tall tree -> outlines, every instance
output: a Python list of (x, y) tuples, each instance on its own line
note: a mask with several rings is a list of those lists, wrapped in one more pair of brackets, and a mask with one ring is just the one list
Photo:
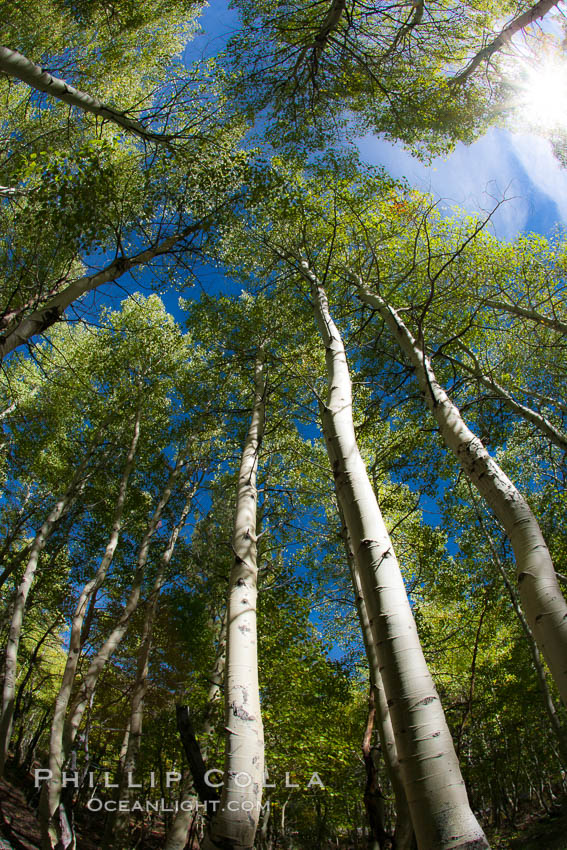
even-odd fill
[(537, 521), (528, 504), (495, 461), (489, 455), (479, 438), (470, 431), (457, 409), (438, 382), (428, 359), (394, 308), (361, 283), (360, 296), (365, 302), (377, 309), (406, 355), (410, 358), (425, 401), (437, 420), (443, 439), (456, 456), (467, 475), (483, 496), (502, 523), (511, 542), (516, 558), (518, 587), (530, 625), (545, 656), (564, 701), (567, 706), (567, 667), (565, 663), (567, 632), (567, 604), (560, 589), (550, 555)]
[(261, 345), (256, 356), (254, 397), (250, 422), (244, 444), (239, 473), (234, 525), (233, 545), (234, 559), (229, 583), (227, 607), (227, 653), (225, 669), (226, 752), (223, 790), (219, 809), (213, 819), (203, 847), (211, 850), (221, 844), (236, 848), (253, 848), (258, 820), (264, 774), (264, 745), (259, 692), (256, 625), (257, 572), (257, 497), (256, 480), (260, 449), (264, 433), (267, 384), (265, 373), (265, 351)]

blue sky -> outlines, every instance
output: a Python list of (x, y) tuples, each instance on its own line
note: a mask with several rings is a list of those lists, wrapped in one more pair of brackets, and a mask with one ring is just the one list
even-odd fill
[[(370, 163), (383, 166), (396, 178), (405, 177), (414, 188), (430, 192), (450, 207), (457, 206), (470, 213), (489, 211), (499, 199), (508, 198), (493, 218), (493, 232), (501, 239), (511, 239), (521, 232), (536, 232), (548, 235), (556, 226), (567, 226), (567, 170), (561, 168), (547, 140), (537, 135), (512, 134), (504, 129), (493, 129), (469, 147), (459, 143), (450, 156), (437, 158), (428, 167), (416, 159), (401, 146), (368, 135), (358, 145), (363, 159)], [(237, 24), (237, 15), (229, 6), (228, 0), (211, 0), (200, 20), (203, 32), (186, 47), (185, 61), (214, 55), (221, 50)]]
[[(502, 128), (492, 128), (481, 138), (469, 146), (459, 143), (449, 156), (436, 158), (429, 166), (414, 158), (403, 146), (369, 135), (358, 141), (362, 158), (369, 163), (382, 166), (394, 177), (407, 179), (410, 185), (419, 190), (429, 192), (447, 208), (458, 207), (468, 213), (482, 213), (491, 210), (499, 200), (506, 198), (490, 224), (495, 235), (502, 239), (512, 239), (521, 232), (535, 232), (549, 235), (557, 227), (567, 227), (567, 170), (562, 168), (553, 153), (550, 143), (541, 135), (513, 134)], [(212, 0), (205, 8), (200, 20), (201, 32), (185, 47), (184, 58), (186, 63), (219, 54), (237, 26), (237, 15), (229, 6), (229, 0)], [(211, 293), (234, 290), (234, 286), (212, 267), (200, 267), (197, 272), (201, 285)], [(177, 292), (161, 293), (167, 307), (176, 317), (180, 317)], [(125, 293), (112, 287), (108, 295), (99, 293), (94, 300), (112, 301), (117, 307)], [(125, 281), (127, 292), (135, 291), (137, 287)], [(142, 284), (148, 280), (147, 272), (138, 276)], [(199, 295), (196, 288), (187, 297)]]
[(547, 234), (558, 225), (567, 225), (567, 170), (562, 168), (554, 155), (549, 141), (540, 136), (524, 134), (513, 134), (503, 129), (492, 128), (489, 132), (470, 146), (459, 143), (449, 157), (438, 157), (429, 165), (424, 165), (401, 146), (368, 136), (360, 141), (359, 146), (363, 159), (373, 164), (384, 166), (395, 178), (405, 177), (414, 188), (430, 192), (451, 207), (458, 206), (469, 212), (481, 212), (491, 210), (497, 201), (507, 198), (493, 219), (495, 235), (503, 239), (510, 239), (523, 231)]

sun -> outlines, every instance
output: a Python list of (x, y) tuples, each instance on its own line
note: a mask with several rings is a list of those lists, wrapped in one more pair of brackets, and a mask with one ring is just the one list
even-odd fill
[(521, 92), (519, 98), (518, 108), (524, 119), (531, 125), (541, 129), (549, 130), (563, 128), (567, 128), (567, 63), (558, 61), (547, 60), (535, 66), (527, 66), (522, 76)]

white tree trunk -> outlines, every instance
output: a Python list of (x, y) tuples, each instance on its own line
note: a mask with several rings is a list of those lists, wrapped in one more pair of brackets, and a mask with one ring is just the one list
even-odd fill
[(484, 386), (493, 392), (513, 411), (532, 424), (563, 452), (567, 452), (567, 435), (540, 413), (519, 402), (491, 375), (484, 374), (479, 363), (471, 352), (467, 350), (468, 354), (473, 358), (476, 366), (472, 367), (453, 357), (449, 358), (456, 366), (475, 378)]
[(132, 616), (138, 606), (151, 541), (164, 510), (171, 496), (172, 490), (185, 465), (185, 453), (180, 453), (149, 522), (138, 551), (137, 563), (131, 589), (123, 611), (103, 645), (92, 659), (83, 682), (75, 699), (72, 701), (64, 727), (62, 759), (64, 763), (70, 753), (85, 711), (104, 667), (119, 645), (129, 625)]
[(553, 731), (556, 736), (564, 767), (567, 767), (567, 744), (566, 735), (559, 718), (555, 703), (549, 688), (543, 662), (534, 637), (522, 609), (515, 589), (510, 581), (505, 567), (498, 553), (495, 545), (489, 533), (485, 527), (480, 511), (474, 500), (471, 484), (469, 484), (480, 527), (490, 549), (493, 562), (499, 572), (508, 593), (512, 606), (521, 626), (527, 641), (545, 708)]
[[(216, 705), (221, 697), (223, 679), (226, 657), (226, 613), (222, 621), (218, 642), (215, 662), (209, 676), (209, 687), (205, 712), (201, 729), (201, 750), (203, 761), (207, 764), (209, 742), (213, 729), (213, 718)], [(186, 846), (188, 833), (195, 816), (195, 811), (191, 809), (184, 810), (179, 808), (167, 833), (164, 850), (183, 850)], [(188, 780), (183, 786), (182, 800), (193, 784), (189, 773)], [(191, 795), (196, 806), (197, 802), (196, 795)]]
[(328, 43), (329, 39), (338, 27), (344, 13), (346, 6), (346, 0), (332, 0), (331, 4), (323, 21), (320, 28), (314, 36), (313, 40), (306, 44), (300, 51), (296, 60), (292, 74), (293, 76), (297, 76), (299, 70), (304, 64), (308, 55), (311, 55), (308, 64), (308, 72), (310, 77), (314, 79), (318, 71), (319, 60)]
[[(84, 479), (86, 468), (94, 449), (90, 449), (77, 468), (66, 491), (56, 503), (36, 535), (31, 548), (22, 580), (18, 588), (14, 602), (5, 656), (2, 714), (0, 722), (0, 776), (3, 774), (12, 732), (18, 652), (26, 603), (38, 567), (39, 559), (49, 537), (57, 524), (70, 507), (79, 492)], [(100, 428), (93, 441), (93, 448), (98, 439)]]
[(203, 222), (199, 222), (139, 253), (131, 257), (121, 257), (115, 260), (104, 269), (92, 275), (86, 275), (72, 282), (60, 292), (48, 300), (44, 305), (21, 320), (13, 329), (8, 331), (0, 339), (0, 361), (13, 350), (29, 341), (32, 336), (43, 332), (60, 319), (67, 307), (86, 293), (104, 284), (114, 281), (133, 268), (150, 262), (156, 257), (165, 255), (191, 234), (200, 231)]
[(457, 408), (437, 381), (430, 362), (395, 310), (380, 297), (361, 284), (359, 288), (360, 298), (379, 312), (397, 342), (412, 364), (423, 396), (437, 423), (444, 442), (454, 453), (468, 478), (481, 494), (502, 525), (511, 543), (516, 562), (518, 588), (524, 611), (533, 634), (554, 678), (563, 701), (567, 707), (567, 603), (561, 592), (550, 554), (536, 519), (526, 501), (486, 449), (481, 441), (467, 426)]
[(109, 538), (99, 566), (94, 576), (84, 587), (79, 597), (72, 620), (67, 660), (58, 694), (56, 699), (50, 737), (49, 765), (52, 775), (49, 785), (43, 785), (40, 807), (40, 818), (44, 846), (48, 847), (57, 845), (59, 819), (55, 816), (61, 797), (61, 781), (64, 764), (63, 749), (63, 732), (66, 713), (74, 682), (83, 642), (82, 638), (83, 624), (89, 602), (104, 581), (108, 569), (112, 562), (119, 539), (128, 483), (134, 464), (140, 432), (140, 419), (141, 411), (139, 404), (136, 415), (133, 434), (119, 487)]
[(146, 128), (136, 120), (129, 118), (126, 114), (106, 105), (97, 98), (75, 88), (62, 79), (53, 76), (35, 64), (17, 51), (0, 45), (0, 72), (19, 80), (38, 91), (45, 93), (69, 105), (90, 113), (98, 117), (111, 122), (145, 141), (149, 141), (168, 146), (171, 140), (176, 137), (154, 133)]
[(352, 416), (352, 391), (345, 350), (339, 333), (331, 317), (324, 289), (306, 263), (301, 263), (302, 274), (310, 282), (316, 322), (325, 347), (328, 379), (328, 394), (326, 404), (321, 406), (321, 420), (338, 495), (345, 518), (359, 572), (393, 728), (402, 776), (419, 850), (477, 850), (488, 847), (487, 841), (469, 805), (458, 761), (437, 692), (424, 658), (398, 563), (371, 484), (357, 445)]
[[(127, 748), (118, 784), (117, 800), (131, 798), (133, 792), (128, 787), (128, 773), (134, 775), (136, 770), (142, 735), (144, 703), (148, 685), (149, 662), (152, 645), (153, 627), (160, 595), (179, 535), (190, 511), (195, 489), (193, 487), (187, 498), (177, 523), (172, 530), (166, 547), (161, 557), (151, 593), (147, 603), (138, 653), (136, 675), (131, 702)], [(129, 812), (121, 812), (117, 810), (108, 817), (105, 835), (104, 847), (111, 849), (115, 847), (119, 850), (127, 844), (130, 816)]]
[(369, 670), (370, 683), (374, 693), (374, 702), (376, 714), (376, 725), (378, 730), (385, 767), (394, 792), (396, 813), (395, 841), (397, 850), (412, 850), (414, 832), (401, 772), (393, 729), (381, 675), (379, 662), (375, 647), (371, 624), (364, 596), (362, 583), (352, 548), (342, 510), (339, 504), (339, 512), (343, 526), (342, 533), (355, 596), (355, 602), (359, 619)]
[(527, 308), (511, 303), (497, 300), (491, 298), (483, 299), (483, 304), (497, 310), (502, 311), (519, 318), (526, 318), (533, 321), (537, 324), (541, 324), (567, 336), (567, 323), (556, 316), (547, 316), (539, 312), (531, 307)]
[(541, 19), (558, 4), (559, 0), (540, 0), (532, 7), (515, 18), (503, 28), (499, 34), (476, 54), (462, 71), (450, 79), (451, 84), (462, 84), (473, 75), (480, 65), (489, 61), (492, 56), (510, 42), (515, 35), (525, 28)]
[(239, 473), (233, 539), (234, 558), (229, 583), (227, 610), (227, 655), (225, 677), (226, 740), (224, 782), (220, 804), (211, 822), (201, 850), (252, 850), (260, 812), (264, 771), (264, 746), (258, 682), (256, 613), (257, 587), (257, 493), (256, 482), (259, 452), (264, 430), (266, 389), (264, 355), (260, 349), (255, 366), (255, 394), (251, 420), (244, 446)]
[(346, 7), (346, 0), (332, 0), (326, 16), (318, 33), (315, 39), (315, 44), (316, 48), (322, 51), (329, 37), (338, 27)]

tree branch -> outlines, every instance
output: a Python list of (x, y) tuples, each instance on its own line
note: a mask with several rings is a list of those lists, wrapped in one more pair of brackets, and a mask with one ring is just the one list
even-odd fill
[(492, 55), (500, 50), (519, 32), (536, 21), (541, 19), (552, 9), (558, 5), (559, 0), (540, 0), (533, 7), (514, 19), (502, 29), (498, 36), (477, 52), (462, 71), (451, 78), (450, 82), (452, 86), (460, 85), (470, 78), (482, 63), (490, 59)]
[(109, 121), (147, 142), (152, 142), (169, 146), (175, 136), (156, 133), (150, 131), (137, 121), (128, 117), (125, 113), (108, 106), (98, 99), (73, 87), (64, 80), (53, 76), (17, 51), (4, 46), (0, 46), (0, 71), (9, 76), (18, 79), (36, 90), (49, 95), (69, 105), (90, 113)]

